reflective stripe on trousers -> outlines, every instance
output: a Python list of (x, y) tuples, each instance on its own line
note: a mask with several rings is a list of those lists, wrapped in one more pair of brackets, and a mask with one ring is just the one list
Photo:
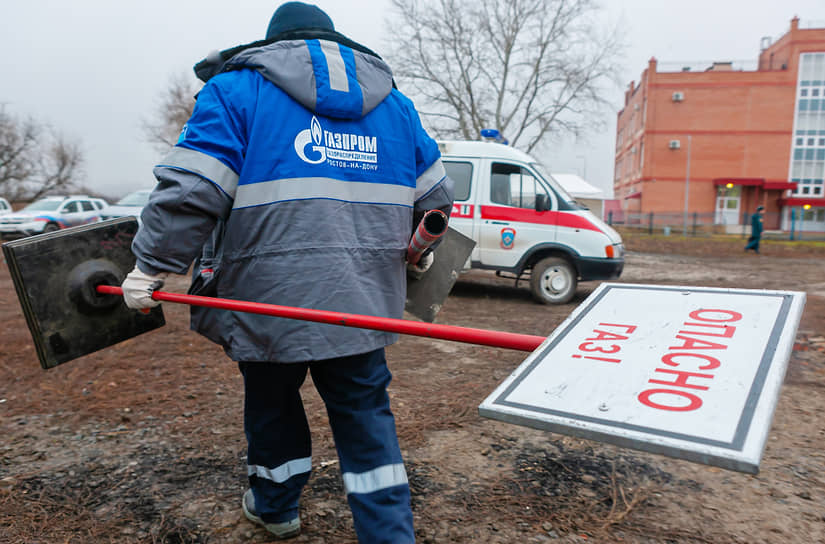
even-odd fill
[(386, 390), (391, 378), (382, 349), (364, 354), (308, 363), (239, 363), (246, 389), (244, 421), (248, 444), (248, 469), (259, 515), (267, 522), (287, 521), (297, 516), (300, 491), (309, 479), (311, 449), (309, 431), (299, 391), (309, 367), (315, 386), (325, 403), (339, 457), (343, 482), (360, 542), (401, 544), (414, 542), (409, 488)]

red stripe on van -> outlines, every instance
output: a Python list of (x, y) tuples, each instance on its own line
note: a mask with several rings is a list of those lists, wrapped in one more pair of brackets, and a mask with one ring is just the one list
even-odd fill
[(574, 228), (601, 232), (601, 229), (589, 221), (587, 218), (572, 212), (558, 212), (552, 211), (538, 212), (534, 210), (500, 206), (483, 206), (481, 208), (481, 220), (489, 220), (510, 221), (537, 224), (556, 225), (562, 227)]

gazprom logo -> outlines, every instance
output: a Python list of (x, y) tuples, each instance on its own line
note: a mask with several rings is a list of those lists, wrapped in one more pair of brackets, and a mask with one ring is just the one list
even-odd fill
[[(326, 151), (325, 147), (321, 145), (322, 133), (322, 129), (320, 123), (314, 115), (311, 120), (310, 129), (301, 130), (297, 135), (294, 141), (294, 148), (300, 159), (311, 164), (318, 164), (326, 161)], [(314, 159), (309, 158), (306, 153), (306, 147), (312, 143), (316, 144), (311, 147), (313, 152), (318, 154), (318, 157)]]
[[(294, 147), (299, 158), (305, 162), (312, 164), (319, 164), (328, 160), (332, 166), (365, 169), (365, 164), (377, 165), (378, 159), (377, 147), (378, 147), (377, 137), (359, 134), (335, 132), (324, 130), (316, 116), (312, 116), (309, 128), (301, 131), (295, 136)], [(374, 165), (368, 169), (374, 169)]]

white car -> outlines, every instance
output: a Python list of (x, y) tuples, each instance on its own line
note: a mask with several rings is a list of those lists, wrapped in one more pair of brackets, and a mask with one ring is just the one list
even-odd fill
[(134, 216), (140, 221), (140, 215), (143, 208), (148, 202), (151, 189), (134, 191), (113, 204), (108, 206), (104, 211), (102, 215), (104, 220), (112, 219), (121, 217)]
[(0, 215), (4, 215), (12, 212), (13, 211), (11, 205), (8, 200), (2, 197), (0, 197)]
[(89, 223), (93, 223), (101, 220), (102, 212), (107, 206), (106, 202), (102, 199), (79, 195), (73, 196), (52, 196), (43, 198), (32, 203), (18, 211), (0, 215), (0, 235), (4, 238), (16, 238), (53, 231)]

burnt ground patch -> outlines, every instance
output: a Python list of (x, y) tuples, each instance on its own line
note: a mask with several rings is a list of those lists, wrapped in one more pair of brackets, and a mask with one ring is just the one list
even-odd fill
[[(503, 519), (515, 515), (521, 525), (553, 534), (571, 534), (607, 538), (607, 534), (664, 537), (662, 530), (651, 531), (644, 523), (645, 514), (655, 511), (659, 489), (680, 490), (693, 493), (703, 491), (702, 483), (688, 479), (681, 479), (633, 454), (611, 448), (598, 450), (579, 442), (573, 447), (565, 446), (565, 439), (551, 439), (539, 446), (518, 444), (513, 438), (489, 444), (491, 456), (497, 457), (510, 468), (502, 478), (485, 485), (476, 480), (470, 480), (451, 496), (451, 500), (466, 506), (466, 511), (489, 512), (499, 512)], [(673, 537), (682, 541), (706, 541), (701, 535), (679, 534), (673, 533)], [(472, 523), (484, 523), (480, 517)]]
[(672, 474), (639, 459), (631, 454), (612, 452), (608, 454), (586, 447), (582, 450), (568, 449), (561, 440), (550, 440), (546, 449), (531, 448), (518, 452), (514, 459), (514, 468), (517, 478), (512, 482), (521, 492), (539, 496), (556, 497), (565, 500), (583, 493), (598, 498), (609, 508), (615, 486), (620, 485), (630, 489), (651, 484), (668, 484), (688, 487), (695, 491), (701, 490), (701, 484), (688, 480), (675, 481)]
[(197, 500), (207, 488), (209, 493), (236, 494), (240, 484), (235, 459), (207, 457), (187, 457), (144, 444), (125, 466), (113, 466), (110, 461), (89, 460), (21, 479), (0, 495), (0, 505), (5, 514), (1, 526), (14, 542), (83, 542), (136, 541), (158, 544), (206, 544), (212, 528), (199, 528), (197, 522), (186, 515), (184, 506), (187, 501)]

